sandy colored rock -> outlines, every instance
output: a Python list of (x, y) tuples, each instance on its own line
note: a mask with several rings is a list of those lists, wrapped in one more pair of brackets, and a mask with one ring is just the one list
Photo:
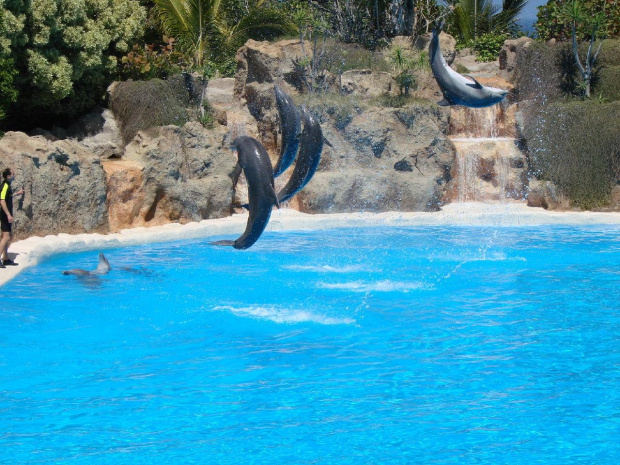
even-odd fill
[(398, 94), (398, 87), (395, 81), (392, 77), (390, 73), (367, 70), (351, 70), (342, 73), (342, 90), (344, 94), (353, 94), (358, 95), (364, 98), (369, 98), (378, 97), (382, 95), (389, 94), (395, 95)]
[[(204, 219), (228, 216), (231, 212), (233, 188), (230, 176), (236, 163), (236, 156), (228, 147), (228, 130), (220, 126), (213, 129), (205, 129), (197, 122), (191, 122), (182, 127), (167, 126), (139, 133), (126, 148), (126, 153), (122, 163), (132, 162), (133, 173), (121, 176), (115, 174), (116, 165), (109, 165), (109, 176), (118, 182), (111, 184), (108, 194), (110, 199), (121, 199), (126, 195), (130, 204), (119, 207), (111, 200), (114, 212), (121, 215), (110, 222), (117, 228), (158, 225), (173, 222), (185, 223)], [(142, 167), (141, 176), (136, 172)]]

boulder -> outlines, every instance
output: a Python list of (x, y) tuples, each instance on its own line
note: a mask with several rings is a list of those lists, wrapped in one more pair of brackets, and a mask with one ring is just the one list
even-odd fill
[(195, 122), (189, 122), (182, 127), (166, 126), (140, 132), (128, 146), (122, 160), (114, 160), (104, 164), (108, 182), (108, 194), (110, 209), (110, 227), (113, 231), (129, 227), (159, 225), (174, 222), (184, 223), (212, 218), (218, 218), (230, 215), (233, 195), (233, 188), (230, 176), (236, 163), (236, 155), (227, 148), (229, 144), (227, 128), (219, 126), (210, 130)]
[(524, 36), (517, 39), (506, 40), (499, 54), (499, 63), (500, 75), (505, 79), (512, 82), (513, 73), (514, 73), (517, 62), (517, 57), (520, 50), (529, 46), (534, 42), (534, 39)]
[(41, 236), (61, 233), (108, 232), (108, 216), (105, 175), (99, 157), (86, 149), (76, 141), (69, 140), (50, 141), (41, 136), (31, 137), (21, 132), (8, 132), (0, 140), (0, 166), (14, 168), (16, 175), (14, 190), (25, 189), (25, 196), (14, 198), (14, 214), (16, 221), (14, 231), (15, 238), (19, 239), (35, 235)]
[(67, 128), (67, 133), (68, 137), (78, 140), (82, 145), (101, 158), (111, 158), (123, 156), (124, 146), (120, 132), (116, 121), (112, 112), (108, 109), (97, 108), (92, 112), (84, 116)]
[(527, 205), (531, 207), (540, 207), (545, 209), (558, 210), (570, 210), (570, 201), (565, 197), (554, 183), (549, 181), (530, 179), (527, 195)]

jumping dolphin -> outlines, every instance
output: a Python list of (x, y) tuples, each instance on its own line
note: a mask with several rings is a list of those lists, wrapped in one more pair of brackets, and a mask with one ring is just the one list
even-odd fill
[(320, 125), (317, 119), (309, 112), (305, 106), (302, 106), (302, 121), (304, 126), (300, 142), (300, 149), (292, 175), (287, 184), (282, 188), (277, 197), (279, 203), (285, 202), (291, 198), (305, 186), (313, 176), (319, 164), (323, 145), (324, 139)]
[(276, 166), (274, 168), (274, 178), (283, 173), (293, 162), (299, 147), (299, 137), (301, 128), (299, 112), (296, 107), (290, 96), (285, 93), (277, 84), (275, 87), (276, 103), (278, 108), (280, 125), (282, 138), (280, 153)]
[(465, 77), (450, 68), (446, 62), (441, 52), (439, 45), (439, 36), (441, 29), (441, 25), (436, 25), (433, 31), (433, 36), (429, 48), (429, 55), (432, 72), (443, 94), (444, 99), (437, 103), (442, 106), (457, 105), (462, 105), (467, 107), (478, 108), (491, 106), (502, 101), (509, 92), (498, 88), (488, 87), (482, 85), (472, 77)]
[(63, 275), (89, 276), (102, 275), (107, 274), (111, 268), (108, 261), (102, 252), (99, 255), (99, 262), (97, 267), (94, 271), (89, 271), (77, 268), (69, 270), (63, 271), (62, 272)]
[(235, 172), (239, 174), (243, 170), (248, 184), (249, 210), (249, 216), (245, 232), (235, 241), (226, 240), (211, 242), (215, 245), (230, 245), (237, 249), (246, 249), (252, 246), (258, 239), (266, 227), (270, 217), (273, 205), (279, 207), (274, 185), (273, 172), (270, 159), (264, 147), (254, 138), (247, 136), (242, 136), (235, 139), (232, 144), (238, 152), (238, 162)]

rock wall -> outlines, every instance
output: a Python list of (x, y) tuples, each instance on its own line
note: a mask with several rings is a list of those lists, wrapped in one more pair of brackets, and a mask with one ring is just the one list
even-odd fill
[(130, 227), (159, 225), (174, 222), (184, 223), (212, 218), (218, 218), (230, 215), (233, 195), (233, 186), (230, 176), (236, 163), (236, 156), (227, 147), (227, 129), (222, 126), (207, 131), (199, 123), (191, 122), (181, 128), (174, 126), (166, 126), (139, 133), (127, 147), (122, 160), (110, 160), (103, 163), (106, 174), (110, 214), (110, 229), (114, 231)]
[(43, 236), (49, 234), (85, 232), (105, 232), (109, 230), (105, 175), (100, 159), (77, 142), (70, 140), (50, 141), (41, 136), (31, 137), (19, 132), (8, 132), (0, 140), (0, 168), (10, 167), (15, 170), (14, 192), (22, 188), (26, 191), (24, 197), (14, 197), (14, 216), (16, 221), (14, 229), (14, 238), (19, 239), (35, 235)]
[[(333, 117), (323, 115), (322, 125), (325, 136), (334, 147), (324, 146), (322, 159), (316, 174), (307, 186), (293, 199), (292, 204), (302, 211), (310, 213), (329, 213), (363, 211), (430, 211), (438, 209), (446, 184), (450, 179), (450, 172), (454, 159), (454, 147), (444, 134), (448, 125), (448, 112), (432, 105), (419, 104), (400, 109), (371, 107), (354, 115), (348, 124), (341, 130)], [(288, 172), (281, 177), (288, 178)]]

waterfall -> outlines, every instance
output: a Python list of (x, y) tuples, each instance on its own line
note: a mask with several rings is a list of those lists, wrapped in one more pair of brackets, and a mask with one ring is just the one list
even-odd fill
[(453, 181), (446, 200), (461, 202), (477, 201), (482, 202), (504, 202), (524, 199), (525, 194), (527, 162), (524, 153), (520, 150), (516, 134), (516, 125), (515, 121), (516, 105), (502, 104), (491, 107), (477, 109), (462, 107), (451, 107), (449, 138), (456, 147), (456, 164), (452, 173)]

